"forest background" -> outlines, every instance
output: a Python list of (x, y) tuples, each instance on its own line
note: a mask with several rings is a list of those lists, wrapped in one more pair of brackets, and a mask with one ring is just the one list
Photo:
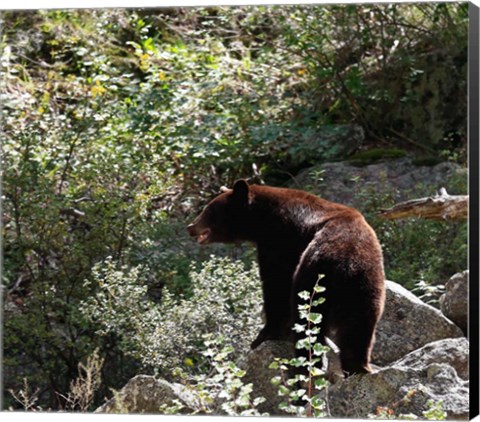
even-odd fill
[[(313, 184), (296, 186), (295, 174), (322, 163), (348, 160), (358, 166), (408, 156), (419, 166), (451, 161), (466, 169), (467, 133), (467, 51), (468, 5), (464, 3), (350, 5), (17, 11), (2, 12), (1, 65), (2, 139), (3, 343), (3, 407), (7, 408), (93, 410), (136, 373), (153, 373), (172, 380), (176, 373), (206, 374), (211, 369), (202, 352), (208, 349), (208, 336), (227, 338), (237, 356), (245, 352), (260, 323), (261, 295), (253, 247), (247, 245), (200, 248), (186, 235), (185, 227), (220, 187), (242, 177), (277, 186), (295, 186), (322, 195), (322, 171), (311, 173)], [(356, 198), (362, 198), (361, 210), (376, 230), (384, 248), (387, 277), (434, 301), (448, 277), (467, 268), (467, 224), (424, 221), (391, 222), (379, 219), (376, 213), (396, 202), (400, 193), (373, 191), (356, 179)], [(73, 393), (80, 365), (89, 363), (96, 378), (90, 395), (83, 402)], [(323, 132), (356, 124), (364, 135), (356, 143), (322, 141)], [(467, 193), (467, 171), (444, 181), (449, 193)], [(440, 186), (418, 185), (412, 195), (431, 194)], [(18, 400), (24, 392), (29, 400)]]

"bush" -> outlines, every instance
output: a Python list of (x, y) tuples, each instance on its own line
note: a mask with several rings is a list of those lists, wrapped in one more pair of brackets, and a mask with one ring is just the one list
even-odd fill
[(260, 328), (260, 311), (262, 307), (262, 296), (256, 266), (247, 269), (242, 262), (212, 256), (210, 260), (204, 263), (200, 271), (192, 271), (190, 275), (193, 288), (192, 298), (175, 298), (166, 288), (163, 293), (161, 305), (157, 305), (146, 297), (147, 288), (145, 282), (148, 269), (140, 267), (129, 269), (125, 267), (117, 268), (112, 260), (108, 259), (94, 268), (89, 285), (95, 285), (99, 290), (95, 297), (88, 300), (83, 304), (82, 313), (98, 327), (97, 334), (103, 336), (114, 334), (120, 338), (120, 346), (123, 352), (142, 362), (143, 366), (169, 378), (174, 367), (183, 367), (193, 372), (202, 372), (204, 363), (200, 352), (204, 347), (203, 336), (207, 334), (228, 339), (237, 356), (249, 350), (250, 343)]
[[(79, 306), (98, 291), (91, 271), (95, 264), (111, 255), (110, 273), (118, 264), (127, 290), (139, 279), (142, 294), (165, 296), (162, 312), (168, 315), (168, 302), (179, 313), (178, 302), (191, 307), (195, 296), (189, 273), (190, 261), (203, 261), (205, 253), (188, 247), (182, 234), (186, 218), (221, 186), (251, 174), (254, 162), (267, 182), (293, 171), (288, 158), (304, 149), (326, 123), (359, 123), (367, 130), (366, 142), (384, 141), (398, 147), (454, 151), (450, 157), (462, 158), (465, 112), (466, 4), (372, 5), (241, 7), (22, 11), (2, 12), (1, 70), (2, 136), (3, 275), (5, 312), (3, 351), (6, 389), (21, 390), (25, 376), (32, 390), (40, 392), (37, 405), (46, 408), (66, 407), (60, 395), (77, 376), (77, 366), (99, 347), (99, 356), (105, 359), (100, 395), (123, 384), (136, 370), (144, 351), (113, 332), (99, 338), (93, 325), (79, 314)], [(139, 309), (155, 321), (159, 312), (143, 297)], [(453, 251), (444, 246), (434, 267), (441, 268)], [(407, 252), (396, 261), (397, 269), (410, 264)], [(392, 120), (393, 129), (408, 136), (403, 140), (384, 126)], [(208, 327), (219, 329), (236, 322), (219, 313), (226, 323)], [(404, 245), (392, 243), (388, 253), (391, 258)], [(121, 338), (123, 349), (133, 351), (128, 359), (117, 346)], [(112, 277), (97, 267), (95, 277)], [(194, 316), (186, 316), (185, 325), (194, 326)], [(144, 358), (156, 363), (153, 349)], [(141, 265), (134, 274), (127, 269)], [(147, 328), (155, 334), (152, 321)], [(417, 235), (411, 242), (423, 242)], [(464, 259), (459, 253), (455, 265)]]
[[(383, 187), (375, 189), (368, 187), (358, 191), (355, 198), (362, 204), (361, 209), (367, 220), (375, 230), (383, 248), (387, 278), (401, 284), (411, 290), (422, 286), (426, 288), (416, 290), (415, 293), (422, 295), (428, 290), (429, 286), (443, 284), (454, 274), (467, 268), (468, 237), (467, 222), (457, 221), (436, 221), (419, 218), (411, 218), (399, 220), (385, 220), (377, 215), (380, 209), (386, 209), (397, 203), (397, 192), (389, 191)], [(464, 194), (467, 190), (467, 174), (463, 172), (444, 182), (453, 194)], [(401, 193), (404, 197), (413, 199), (432, 195), (432, 187), (419, 183), (415, 188)]]

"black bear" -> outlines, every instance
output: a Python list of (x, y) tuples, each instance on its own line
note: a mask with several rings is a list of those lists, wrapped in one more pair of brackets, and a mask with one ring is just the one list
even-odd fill
[(226, 189), (209, 203), (187, 230), (202, 245), (214, 242), (229, 242), (250, 241), (257, 245), (260, 276), (262, 283), (266, 324), (252, 344), (253, 349), (266, 340), (283, 339), (294, 336), (291, 327), (296, 322), (300, 323), (297, 306), (299, 292), (306, 290), (312, 292), (320, 274), (324, 275), (320, 282), (326, 289), (322, 296), (326, 299), (317, 311), (323, 315), (320, 341), (324, 343), (324, 336), (332, 337), (340, 350), (340, 357), (343, 371), (347, 374), (371, 372), (370, 357), (376, 326), (382, 314), (385, 300), (385, 288), (382, 251), (374, 231), (357, 210), (319, 198), (304, 191), (248, 184), (245, 180), (237, 180), (232, 189)]

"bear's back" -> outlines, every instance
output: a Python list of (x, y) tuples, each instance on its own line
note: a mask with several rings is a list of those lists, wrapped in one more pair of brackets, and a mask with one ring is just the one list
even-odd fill
[(259, 208), (271, 210), (274, 217), (279, 217), (283, 223), (292, 224), (305, 231), (318, 231), (325, 222), (333, 218), (338, 219), (355, 219), (359, 218), (363, 220), (363, 217), (360, 212), (353, 208), (323, 199), (307, 192), (295, 189), (271, 187), (270, 186), (252, 185), (251, 187), (256, 201)]

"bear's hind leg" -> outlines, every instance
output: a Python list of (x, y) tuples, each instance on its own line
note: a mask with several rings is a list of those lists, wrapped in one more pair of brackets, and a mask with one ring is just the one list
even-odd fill
[[(309, 255), (312, 250), (307, 248), (295, 272), (291, 295), (291, 304), (292, 326), (295, 324), (305, 327), (303, 331), (293, 330), (292, 335), (295, 344), (300, 340), (306, 337), (305, 330), (310, 322), (301, 317), (299, 310), (299, 304), (301, 306), (312, 303), (321, 297), (326, 297), (325, 293), (314, 293), (314, 287), (322, 274), (323, 273), (314, 266), (309, 265), (310, 262)], [(318, 313), (322, 315), (321, 322), (316, 324), (316, 328), (320, 328), (320, 332), (316, 335), (316, 342), (326, 345), (325, 337), (328, 335), (328, 311), (329, 303), (325, 302), (314, 307), (310, 312)], [(296, 357), (302, 356), (309, 359), (309, 351), (304, 349), (296, 349)], [(304, 291), (309, 292), (309, 296), (306, 300), (299, 297), (299, 293)], [(326, 280), (322, 279), (322, 286)]]
[(353, 318), (348, 321), (344, 321), (339, 325), (336, 326), (336, 341), (340, 351), (340, 357), (343, 373), (347, 376), (360, 373), (368, 373), (372, 372), (370, 364), (370, 356), (374, 341), (374, 336), (375, 324), (366, 318)]

